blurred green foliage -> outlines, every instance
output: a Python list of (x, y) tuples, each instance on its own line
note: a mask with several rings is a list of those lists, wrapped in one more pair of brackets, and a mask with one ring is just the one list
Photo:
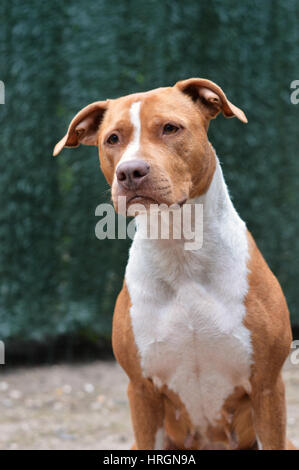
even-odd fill
[(299, 187), (298, 122), (299, 105), (290, 104), (290, 82), (299, 78), (299, 6), (297, 0), (242, 0), (184, 0), (161, 1), (155, 0), (108, 0), (65, 2), (54, 0), (50, 2), (3, 0), (0, 6), (0, 78), (6, 85), (6, 104), (0, 107), (1, 134), (0, 291), (0, 339), (44, 339), (58, 335), (79, 334), (91, 339), (110, 334), (114, 302), (122, 281), (129, 243), (125, 241), (98, 241), (95, 236), (95, 206), (109, 199), (109, 188), (100, 172), (96, 148), (90, 147), (66, 150), (56, 159), (51, 157), (53, 146), (62, 137), (70, 120), (77, 111), (90, 102), (172, 84), (180, 79), (196, 76), (212, 79), (223, 88), (230, 100), (245, 111), (249, 120), (249, 125), (220, 117), (211, 125), (210, 138), (218, 153), (235, 205), (252, 232), (271, 267), (280, 280), (288, 299), (293, 321), (299, 323), (298, 285), (299, 281), (298, 192)]

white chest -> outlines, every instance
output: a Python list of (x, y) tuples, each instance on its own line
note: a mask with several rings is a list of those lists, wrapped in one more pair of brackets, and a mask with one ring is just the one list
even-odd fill
[(180, 243), (166, 245), (156, 241), (135, 239), (132, 246), (126, 273), (126, 280), (130, 295), (132, 306), (130, 311), (134, 336), (141, 359), (141, 365), (144, 376), (151, 378), (158, 387), (165, 384), (180, 397), (188, 412), (194, 426), (204, 429), (208, 423), (214, 424), (220, 416), (221, 409), (224, 402), (237, 385), (248, 388), (250, 372), (251, 354), (250, 332), (242, 325), (245, 314), (244, 299), (248, 289), (247, 280), (247, 260), (248, 252), (245, 226), (236, 213), (230, 202), (226, 213), (230, 216), (222, 218), (218, 223), (206, 216), (203, 247), (196, 252), (183, 252)]
[[(220, 302), (216, 296), (208, 292), (205, 288), (190, 281), (184, 283), (174, 292), (170, 292), (167, 299), (158, 284), (143, 284), (140, 278), (139, 294), (133, 295), (133, 305), (131, 309), (131, 316), (135, 340), (141, 357), (141, 364), (144, 376), (152, 378), (157, 387), (165, 384), (181, 398), (195, 426), (213, 423), (218, 417), (224, 401), (233, 391), (235, 386), (241, 385), (246, 387), (248, 383), (251, 350), (249, 332), (242, 324), (241, 319), (243, 313), (241, 308), (233, 310)], [(144, 288), (149, 288), (149, 294), (142, 293)]]

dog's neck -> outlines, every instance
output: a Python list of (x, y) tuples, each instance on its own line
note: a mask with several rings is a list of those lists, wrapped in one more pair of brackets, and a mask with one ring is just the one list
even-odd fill
[[(208, 189), (205, 193), (200, 196), (190, 199), (186, 203), (193, 207), (190, 212), (194, 214), (193, 208), (196, 204), (202, 206), (202, 217), (195, 222), (201, 225), (196, 227), (198, 233), (203, 232), (203, 237), (212, 236), (215, 241), (223, 236), (223, 225), (232, 224), (232, 229), (236, 229), (236, 222), (243, 224), (234, 207), (230, 198), (229, 194), (218, 158), (216, 156), (216, 166), (212, 180)], [(135, 217), (136, 225), (136, 231), (135, 240), (147, 238), (149, 231), (148, 229), (150, 217), (146, 214), (141, 214)], [(186, 240), (182, 232), (182, 238), (175, 240), (171, 238), (167, 240), (159, 238), (154, 240), (148, 240), (161, 247), (176, 245), (177, 249), (180, 245), (182, 249)], [(183, 208), (180, 210), (183, 218)], [(227, 229), (224, 234), (227, 235)]]
[(216, 166), (214, 174), (210, 185), (207, 192), (191, 201), (203, 205), (204, 219), (212, 217), (214, 220), (218, 220), (224, 218), (222, 217), (229, 214), (227, 213), (236, 213), (236, 212), (230, 198), (221, 167), (218, 159), (216, 156)]
[(201, 219), (203, 239), (202, 245), (197, 249), (185, 249), (185, 239), (174, 240), (144, 239), (144, 233), (146, 233), (146, 221), (143, 214), (137, 216), (137, 229), (130, 252), (126, 273), (129, 287), (139, 282), (149, 282), (157, 288), (162, 283), (169, 286), (169, 296), (173, 290), (186, 282), (199, 284), (215, 291), (233, 301), (245, 295), (247, 291), (247, 274), (248, 246), (246, 227), (234, 208), (229, 195), (218, 160), (209, 190), (203, 195), (187, 202), (191, 204), (203, 204), (203, 218)]

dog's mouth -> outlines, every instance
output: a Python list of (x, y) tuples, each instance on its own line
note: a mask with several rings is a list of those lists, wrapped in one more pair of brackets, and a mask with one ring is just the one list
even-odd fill
[(136, 194), (127, 199), (127, 205), (134, 203), (143, 203), (141, 202), (148, 204), (158, 204), (158, 201), (153, 198), (146, 195), (138, 194)]
[[(136, 203), (137, 204), (143, 204), (147, 206), (153, 204), (158, 205), (160, 204), (158, 200), (150, 196), (141, 194), (135, 194), (128, 198), (127, 199), (127, 207), (132, 204)], [(170, 204), (166, 204), (170, 206), (173, 205), (177, 205), (181, 207), (186, 203), (188, 198), (186, 197), (175, 203)]]
[[(152, 197), (145, 194), (133, 194), (131, 197), (127, 198), (126, 204), (127, 208), (133, 204), (137, 204), (144, 205), (146, 209), (147, 208), (152, 205), (159, 205), (164, 203), (161, 200), (160, 202)], [(176, 202), (165, 204), (168, 206), (177, 206), (181, 207), (187, 202), (188, 198), (186, 197)]]

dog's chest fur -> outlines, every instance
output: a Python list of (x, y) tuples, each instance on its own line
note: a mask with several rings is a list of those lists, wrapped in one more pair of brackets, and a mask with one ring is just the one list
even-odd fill
[[(241, 220), (232, 205), (224, 182), (219, 162), (207, 194), (195, 201), (203, 204), (203, 247), (196, 251), (186, 251), (182, 241), (143, 240), (140, 234), (142, 230), (138, 229), (130, 251), (130, 255), (126, 273), (126, 280), (130, 295), (132, 306), (130, 311), (134, 336), (140, 356), (142, 370), (145, 377), (150, 377), (158, 387), (165, 385), (179, 395), (188, 412), (193, 425), (203, 431), (208, 424), (215, 424), (220, 415), (222, 406), (225, 400), (234, 390), (236, 386), (248, 387), (251, 361), (251, 352), (250, 333), (243, 324), (245, 313), (244, 298), (248, 290), (247, 275), (248, 248), (245, 224)], [(142, 226), (142, 215), (137, 218), (137, 225)]]

